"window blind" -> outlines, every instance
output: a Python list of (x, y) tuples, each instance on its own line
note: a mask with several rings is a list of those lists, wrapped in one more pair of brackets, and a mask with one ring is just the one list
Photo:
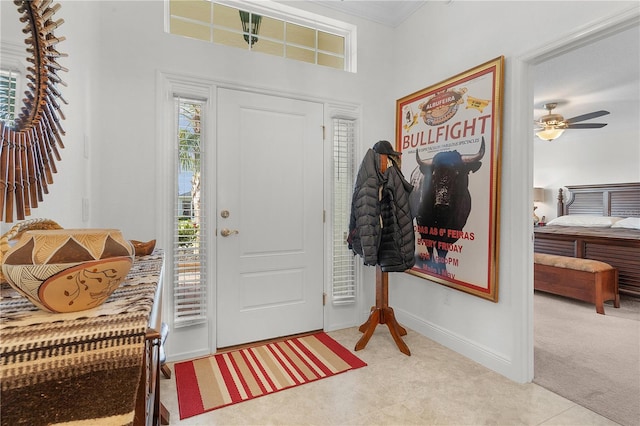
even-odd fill
[(332, 226), (333, 231), (332, 260), (333, 269), (332, 284), (332, 300), (333, 304), (354, 303), (356, 299), (356, 272), (354, 255), (348, 247), (347, 239), (355, 170), (354, 157), (356, 134), (355, 136), (356, 120), (336, 118), (333, 121), (333, 192), (332, 199), (333, 203)]
[(16, 105), (17, 101), (16, 96), (17, 88), (19, 81), (19, 74), (9, 70), (0, 70), (0, 120), (10, 127), (13, 127), (16, 113)]
[(207, 317), (207, 267), (206, 263), (207, 243), (204, 236), (208, 235), (201, 205), (201, 142), (204, 102), (175, 97), (177, 127), (176, 144), (176, 173), (173, 246), (173, 282), (174, 326), (178, 327), (205, 322)]

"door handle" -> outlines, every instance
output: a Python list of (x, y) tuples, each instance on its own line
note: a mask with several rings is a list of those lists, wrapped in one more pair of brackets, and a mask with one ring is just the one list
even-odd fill
[(239, 231), (237, 230), (232, 230), (225, 228), (223, 228), (220, 232), (220, 233), (222, 237), (227, 237), (234, 234), (239, 234)]

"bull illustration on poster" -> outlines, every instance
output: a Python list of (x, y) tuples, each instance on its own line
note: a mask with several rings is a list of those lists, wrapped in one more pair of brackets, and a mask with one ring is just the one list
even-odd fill
[(406, 272), (497, 302), (498, 298), (497, 267), (499, 204), (499, 161), (500, 157), (504, 56), (493, 60), (432, 86), (398, 100), (396, 107), (396, 149), (403, 154), (402, 171), (414, 187), (410, 197), (416, 240), (416, 265)]

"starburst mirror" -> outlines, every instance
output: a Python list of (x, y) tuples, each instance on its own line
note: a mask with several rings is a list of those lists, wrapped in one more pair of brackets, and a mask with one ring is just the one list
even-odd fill
[[(58, 59), (67, 55), (57, 50), (57, 45), (66, 38), (54, 35), (54, 31), (60, 27), (65, 20), (53, 18), (60, 8), (60, 4), (54, 3), (50, 0), (16, 0), (20, 22), (25, 25), (22, 31), (25, 35), (26, 51), (26, 87), (20, 110), (17, 103), (3, 102), (3, 113), (0, 122), (1, 149), (0, 154), (0, 218), (9, 224), (15, 218), (22, 221), (43, 199), (43, 194), (48, 194), (48, 186), (53, 183), (53, 174), (57, 172), (56, 161), (61, 161), (59, 148), (64, 148), (62, 137), (66, 134), (60, 122), (65, 118), (59, 104), (68, 104), (60, 92), (60, 86), (66, 86), (59, 73), (69, 71), (58, 63)], [(2, 84), (3, 93), (9, 93), (16, 88), (11, 79), (3, 75)]]

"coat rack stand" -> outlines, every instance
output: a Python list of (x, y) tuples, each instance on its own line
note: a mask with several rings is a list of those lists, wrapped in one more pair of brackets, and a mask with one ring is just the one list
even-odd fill
[(396, 344), (401, 352), (410, 356), (410, 350), (401, 337), (408, 333), (397, 321), (392, 308), (388, 306), (388, 273), (382, 271), (381, 266), (377, 264), (376, 269), (376, 305), (371, 308), (370, 315), (366, 322), (359, 327), (359, 331), (364, 334), (355, 346), (355, 351), (364, 349), (378, 324), (386, 324)]

